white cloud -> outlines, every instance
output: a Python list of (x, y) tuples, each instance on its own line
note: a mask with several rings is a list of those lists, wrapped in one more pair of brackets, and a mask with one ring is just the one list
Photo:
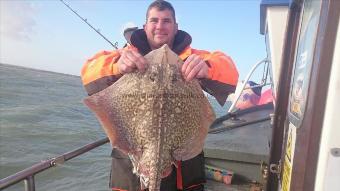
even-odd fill
[(31, 2), (19, 0), (14, 1), (6, 0), (0, 0), (0, 35), (6, 37), (17, 40), (30, 40), (31, 35), (35, 33), (34, 29), (36, 24), (35, 19), (36, 13), (36, 9)]

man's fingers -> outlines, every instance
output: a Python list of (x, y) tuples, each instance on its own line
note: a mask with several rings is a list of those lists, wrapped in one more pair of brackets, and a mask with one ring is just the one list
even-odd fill
[(196, 76), (196, 78), (208, 78), (208, 72), (209, 68), (207, 64), (203, 59), (202, 62), (202, 66), (200, 70), (198, 72)]
[(128, 66), (123, 64), (123, 65), (120, 66), (119, 69), (122, 74), (128, 73), (132, 72), (133, 69), (132, 68)]
[(199, 56), (195, 56), (197, 57), (194, 57), (192, 61), (189, 63), (188, 64), (188, 65), (185, 71), (184, 76), (188, 76), (189, 74), (193, 69), (194, 67), (195, 69), (196, 65), (198, 65), (202, 60)]
[(140, 62), (144, 62), (145, 58), (139, 53), (136, 51), (131, 51), (131, 54), (135, 55), (133, 56), (136, 57)]
[(137, 58), (136, 58), (132, 52), (128, 51), (124, 54), (124, 58), (123, 56), (125, 63), (125, 64), (129, 65), (128, 66), (133, 68), (136, 67)]
[(119, 71), (123, 74), (125, 73), (129, 73), (133, 71), (137, 68), (139, 71), (144, 72), (147, 66), (147, 62), (145, 58), (137, 52), (132, 50), (125, 50), (121, 51), (118, 51), (121, 53), (121, 57), (118, 62)]
[(124, 66), (125, 64), (128, 68), (135, 69), (136, 68), (136, 64), (128, 58), (125, 58), (124, 61)]
[(197, 76), (202, 69), (205, 63), (203, 60), (200, 62), (195, 66), (192, 69), (186, 76), (186, 80), (189, 81), (193, 79), (199, 77)]
[(144, 72), (147, 66), (147, 62), (146, 60), (142, 55), (135, 51), (133, 51), (131, 52), (135, 60), (134, 60), (138, 69), (139, 70), (143, 72), (143, 70)]
[(200, 78), (207, 78), (208, 74), (208, 66), (204, 60), (201, 60), (189, 73), (186, 77), (186, 80), (189, 81), (195, 78), (197, 79)]
[(119, 50), (119, 52), (121, 55), (120, 61), (119, 68), (122, 73), (127, 73), (131, 72), (136, 68), (141, 71), (144, 71), (146, 67), (146, 61), (144, 57), (140, 55), (137, 51), (131, 50)]
[(185, 61), (183, 65), (181, 70), (184, 75), (185, 73), (185, 72), (188, 66), (194, 58), (195, 57), (194, 53), (193, 55), (190, 55)]
[(121, 56), (118, 62), (118, 66), (119, 72), (123, 74), (132, 72), (136, 67), (136, 66), (130, 59), (128, 55), (129, 55), (129, 51), (127, 50), (122, 50), (121, 52), (120, 50)]
[(134, 69), (136, 68), (141, 71), (144, 71), (146, 67), (146, 62), (145, 58), (138, 53), (138, 52), (132, 50), (130, 51), (126, 51), (124, 54), (124, 55), (126, 59), (126, 64), (130, 67)]

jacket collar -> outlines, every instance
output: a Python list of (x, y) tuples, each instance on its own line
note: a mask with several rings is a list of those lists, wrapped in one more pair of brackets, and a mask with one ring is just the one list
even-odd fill
[[(143, 30), (145, 29), (139, 29), (132, 33), (131, 40), (132, 45), (136, 47), (142, 55), (145, 55), (151, 51), (150, 45), (148, 43), (145, 31)], [(187, 33), (185, 31), (179, 30), (178, 30), (176, 36), (175, 34), (175, 38), (172, 50), (178, 55), (183, 51), (191, 44), (192, 40), (191, 36)]]

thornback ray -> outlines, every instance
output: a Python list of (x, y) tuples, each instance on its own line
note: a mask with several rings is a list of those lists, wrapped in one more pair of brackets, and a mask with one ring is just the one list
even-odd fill
[(179, 160), (183, 161), (193, 158), (202, 151), (204, 143), (209, 127), (215, 118), (215, 115), (210, 104), (204, 95), (198, 81), (195, 79), (189, 82), (184, 80), (180, 71), (183, 62), (166, 44), (160, 48), (152, 51), (148, 54), (145, 57), (149, 65), (145, 72), (136, 72), (123, 75), (117, 82), (102, 91), (95, 94), (84, 99), (84, 103), (93, 111), (99, 120), (111, 142), (112, 146), (129, 155), (134, 167), (134, 171), (140, 178), (142, 186), (152, 191), (156, 191), (160, 190), (161, 178), (168, 176), (171, 172), (172, 168), (172, 164)]

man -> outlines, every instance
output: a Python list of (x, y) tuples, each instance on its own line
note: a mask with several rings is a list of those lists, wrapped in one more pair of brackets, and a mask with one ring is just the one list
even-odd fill
[[(171, 4), (162, 0), (155, 0), (148, 8), (146, 16), (146, 22), (142, 29), (134, 31), (131, 37), (131, 42), (132, 46), (128, 46), (121, 50), (109, 52), (104, 51), (97, 54), (86, 62), (82, 70), (82, 80), (89, 95), (96, 93), (111, 85), (123, 75), (138, 70), (143, 71), (149, 66), (144, 56), (152, 50), (162, 47), (166, 43), (184, 62), (181, 71), (185, 80), (189, 81), (195, 78), (199, 80), (203, 89), (215, 97), (220, 104), (223, 105), (228, 95), (235, 90), (238, 79), (238, 72), (231, 58), (219, 51), (211, 53), (207, 51), (197, 50), (190, 47), (191, 41), (191, 36), (187, 33), (178, 29), (178, 25), (175, 18), (175, 11)], [(203, 190), (205, 181), (204, 170), (204, 158), (203, 153), (187, 161), (178, 161), (177, 166), (169, 176), (162, 179), (161, 188), (162, 191), (186, 190)], [(139, 179), (132, 172), (132, 166), (127, 156), (115, 149), (113, 153), (111, 180), (111, 186), (112, 190), (125, 190), (134, 191), (140, 189)], [(110, 139), (111, 143), (115, 141)]]

